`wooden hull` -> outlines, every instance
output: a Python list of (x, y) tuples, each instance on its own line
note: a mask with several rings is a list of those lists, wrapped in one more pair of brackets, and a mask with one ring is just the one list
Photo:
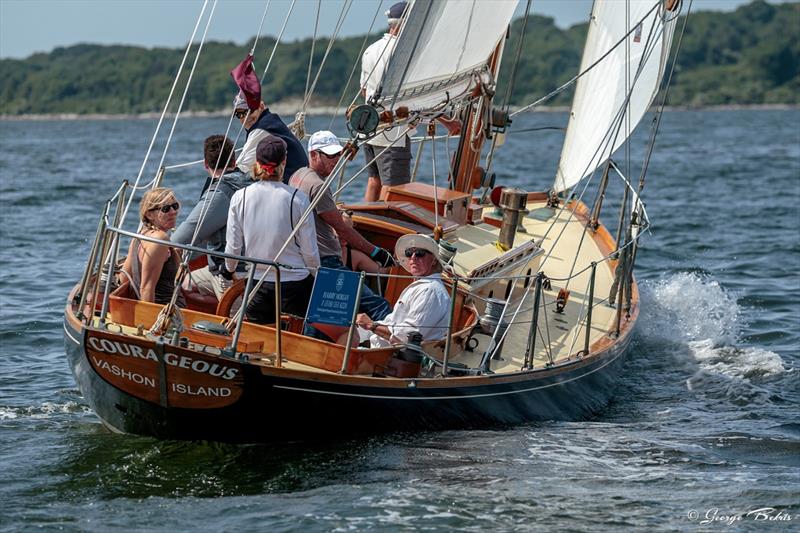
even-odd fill
[[(402, 379), (311, 373), (226, 360), (226, 364), (237, 371), (236, 391), (226, 396), (230, 401), (216, 399), (218, 407), (202, 405), (178, 407), (171, 404), (163, 390), (161, 400), (149, 399), (124, 391), (99, 372), (86, 345), (87, 329), (67, 311), (64, 323), (66, 352), (77, 383), (84, 397), (106, 426), (115, 431), (171, 439), (202, 439), (230, 442), (261, 442), (302, 438), (312, 439), (391, 431), (492, 427), (554, 419), (575, 420), (592, 416), (609, 401), (622, 366), (633, 328), (626, 328), (621, 337), (590, 357), (528, 372), (441, 379)], [(131, 357), (117, 356), (112, 362), (121, 373)], [(103, 332), (112, 341), (115, 334)]]

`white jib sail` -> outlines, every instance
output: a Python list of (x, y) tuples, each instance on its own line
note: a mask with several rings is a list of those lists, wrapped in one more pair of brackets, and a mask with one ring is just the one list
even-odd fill
[(428, 109), (450, 98), (457, 98), (473, 85), (473, 73), (482, 70), (499, 41), (504, 37), (517, 5), (518, 0), (415, 0), (408, 11), (407, 18), (383, 78), (380, 102), (387, 107), (407, 106), (411, 109)]
[[(558, 193), (570, 188), (601, 165), (625, 142), (649, 108), (658, 91), (667, 62), (678, 11), (668, 11), (663, 0), (595, 0), (580, 71), (584, 71), (606, 54), (609, 54), (578, 80), (566, 134), (553, 188)], [(616, 44), (629, 34), (622, 43)], [(667, 5), (672, 6), (673, 2), (667, 1)]]

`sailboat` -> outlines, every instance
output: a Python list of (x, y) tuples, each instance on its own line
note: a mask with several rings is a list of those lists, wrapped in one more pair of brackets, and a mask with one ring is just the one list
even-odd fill
[[(580, 71), (560, 89), (576, 86), (558, 169), (548, 190), (536, 191), (499, 185), (490, 167), (502, 154), (503, 137), (513, 129), (511, 109), (495, 103), (501, 61), (517, 2), (504, 0), (442, 1), (411, 1), (377, 96), (348, 112), (349, 147), (356, 148), (382, 130), (428, 126), (443, 116), (459, 119), (463, 125), (445, 176), (387, 188), (382, 201), (347, 204), (357, 230), (374, 244), (393, 251), (398, 238), (408, 234), (433, 235), (446, 262), (443, 278), (451, 299), (448, 333), (443, 340), (366, 348), (303, 336), (304, 317), (289, 315), (276, 306), (277, 325), (252, 324), (231, 309), (233, 301), (249, 295), (258, 281), (252, 272), (215, 303), (188, 295), (179, 321), (172, 319), (173, 306), (138, 301), (127, 285), (113, 286), (121, 239), (158, 240), (122, 228), (133, 188), (125, 182), (103, 209), (84, 273), (67, 298), (64, 317), (66, 355), (81, 393), (105, 426), (114, 431), (162, 438), (252, 442), (377, 432), (492, 427), (551, 419), (578, 420), (593, 416), (611, 399), (639, 315), (640, 301), (633, 271), (638, 245), (649, 224), (641, 197), (647, 163), (636, 180), (612, 159), (654, 103), (660, 117), (674, 31), (683, 4), (678, 0), (594, 1)], [(599, 220), (608, 183), (618, 177), (624, 191), (615, 233)], [(413, 279), (397, 266), (379, 279), (360, 276), (358, 282), (378, 285), (391, 303)], [(324, 187), (345, 187), (348, 158), (342, 157)], [(267, 264), (280, 273), (281, 263), (235, 256), (245, 264)], [(174, 248), (206, 255), (205, 249), (171, 243)], [(596, 188), (593, 204), (583, 200), (589, 182)], [(423, 143), (440, 139), (431, 125)], [(522, 38), (518, 49), (507, 54), (519, 61)], [(345, 324), (353, 333), (355, 311)], [(156, 183), (166, 179), (162, 166)]]

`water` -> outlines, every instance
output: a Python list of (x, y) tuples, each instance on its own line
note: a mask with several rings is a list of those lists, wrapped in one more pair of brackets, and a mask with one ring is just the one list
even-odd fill
[[(0, 123), (0, 266), (0, 530), (51, 529), (103, 531), (111, 529), (174, 530), (418, 529), (498, 530), (682, 529), (723, 527), (793, 529), (800, 527), (800, 231), (800, 111), (670, 112), (665, 115), (645, 191), (653, 227), (638, 257), (637, 270), (644, 308), (627, 364), (612, 404), (591, 421), (538, 423), (504, 430), (389, 435), (345, 441), (248, 446), (163, 441), (108, 433), (82, 401), (63, 355), (61, 318), (66, 295), (81, 273), (103, 199), (113, 194), (121, 178), (135, 178), (155, 124), (145, 120)], [(497, 161), (498, 182), (544, 189), (555, 168), (560, 139), (558, 131), (511, 134)], [(199, 158), (204, 136), (225, 130), (225, 119), (187, 119), (180, 124), (171, 143), (166, 164)], [(194, 200), (202, 183), (199, 168), (170, 172), (166, 181), (186, 203)], [(563, 113), (517, 116), (516, 129), (565, 124)], [(613, 202), (603, 217), (612, 228), (617, 225)], [(309, 119), (308, 131), (327, 126), (330, 119)], [(767, 507), (776, 509), (736, 520), (736, 515)], [(349, 198), (361, 197), (364, 181), (358, 180)], [(758, 519), (788, 516), (791, 522)]]

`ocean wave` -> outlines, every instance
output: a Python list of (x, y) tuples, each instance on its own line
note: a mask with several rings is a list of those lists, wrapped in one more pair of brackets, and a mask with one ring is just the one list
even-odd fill
[(50, 418), (52, 415), (78, 413), (91, 413), (89, 407), (74, 401), (69, 401), (65, 403), (44, 402), (36, 406), (15, 407), (5, 406), (0, 406), (0, 420), (10, 420), (27, 418), (40, 419)]
[(643, 313), (640, 332), (645, 341), (676, 343), (686, 346), (691, 357), (703, 373), (750, 381), (756, 381), (782, 374), (787, 370), (781, 357), (776, 353), (758, 346), (742, 346), (740, 342), (742, 329), (746, 326), (741, 309), (737, 301), (737, 294), (727, 290), (707, 273), (694, 271), (674, 273), (657, 281), (642, 283)]
[(781, 374), (786, 371), (781, 357), (776, 353), (757, 347), (740, 347), (725, 345), (719, 346), (709, 339), (689, 342), (689, 348), (694, 358), (705, 371), (748, 380), (758, 379)]

